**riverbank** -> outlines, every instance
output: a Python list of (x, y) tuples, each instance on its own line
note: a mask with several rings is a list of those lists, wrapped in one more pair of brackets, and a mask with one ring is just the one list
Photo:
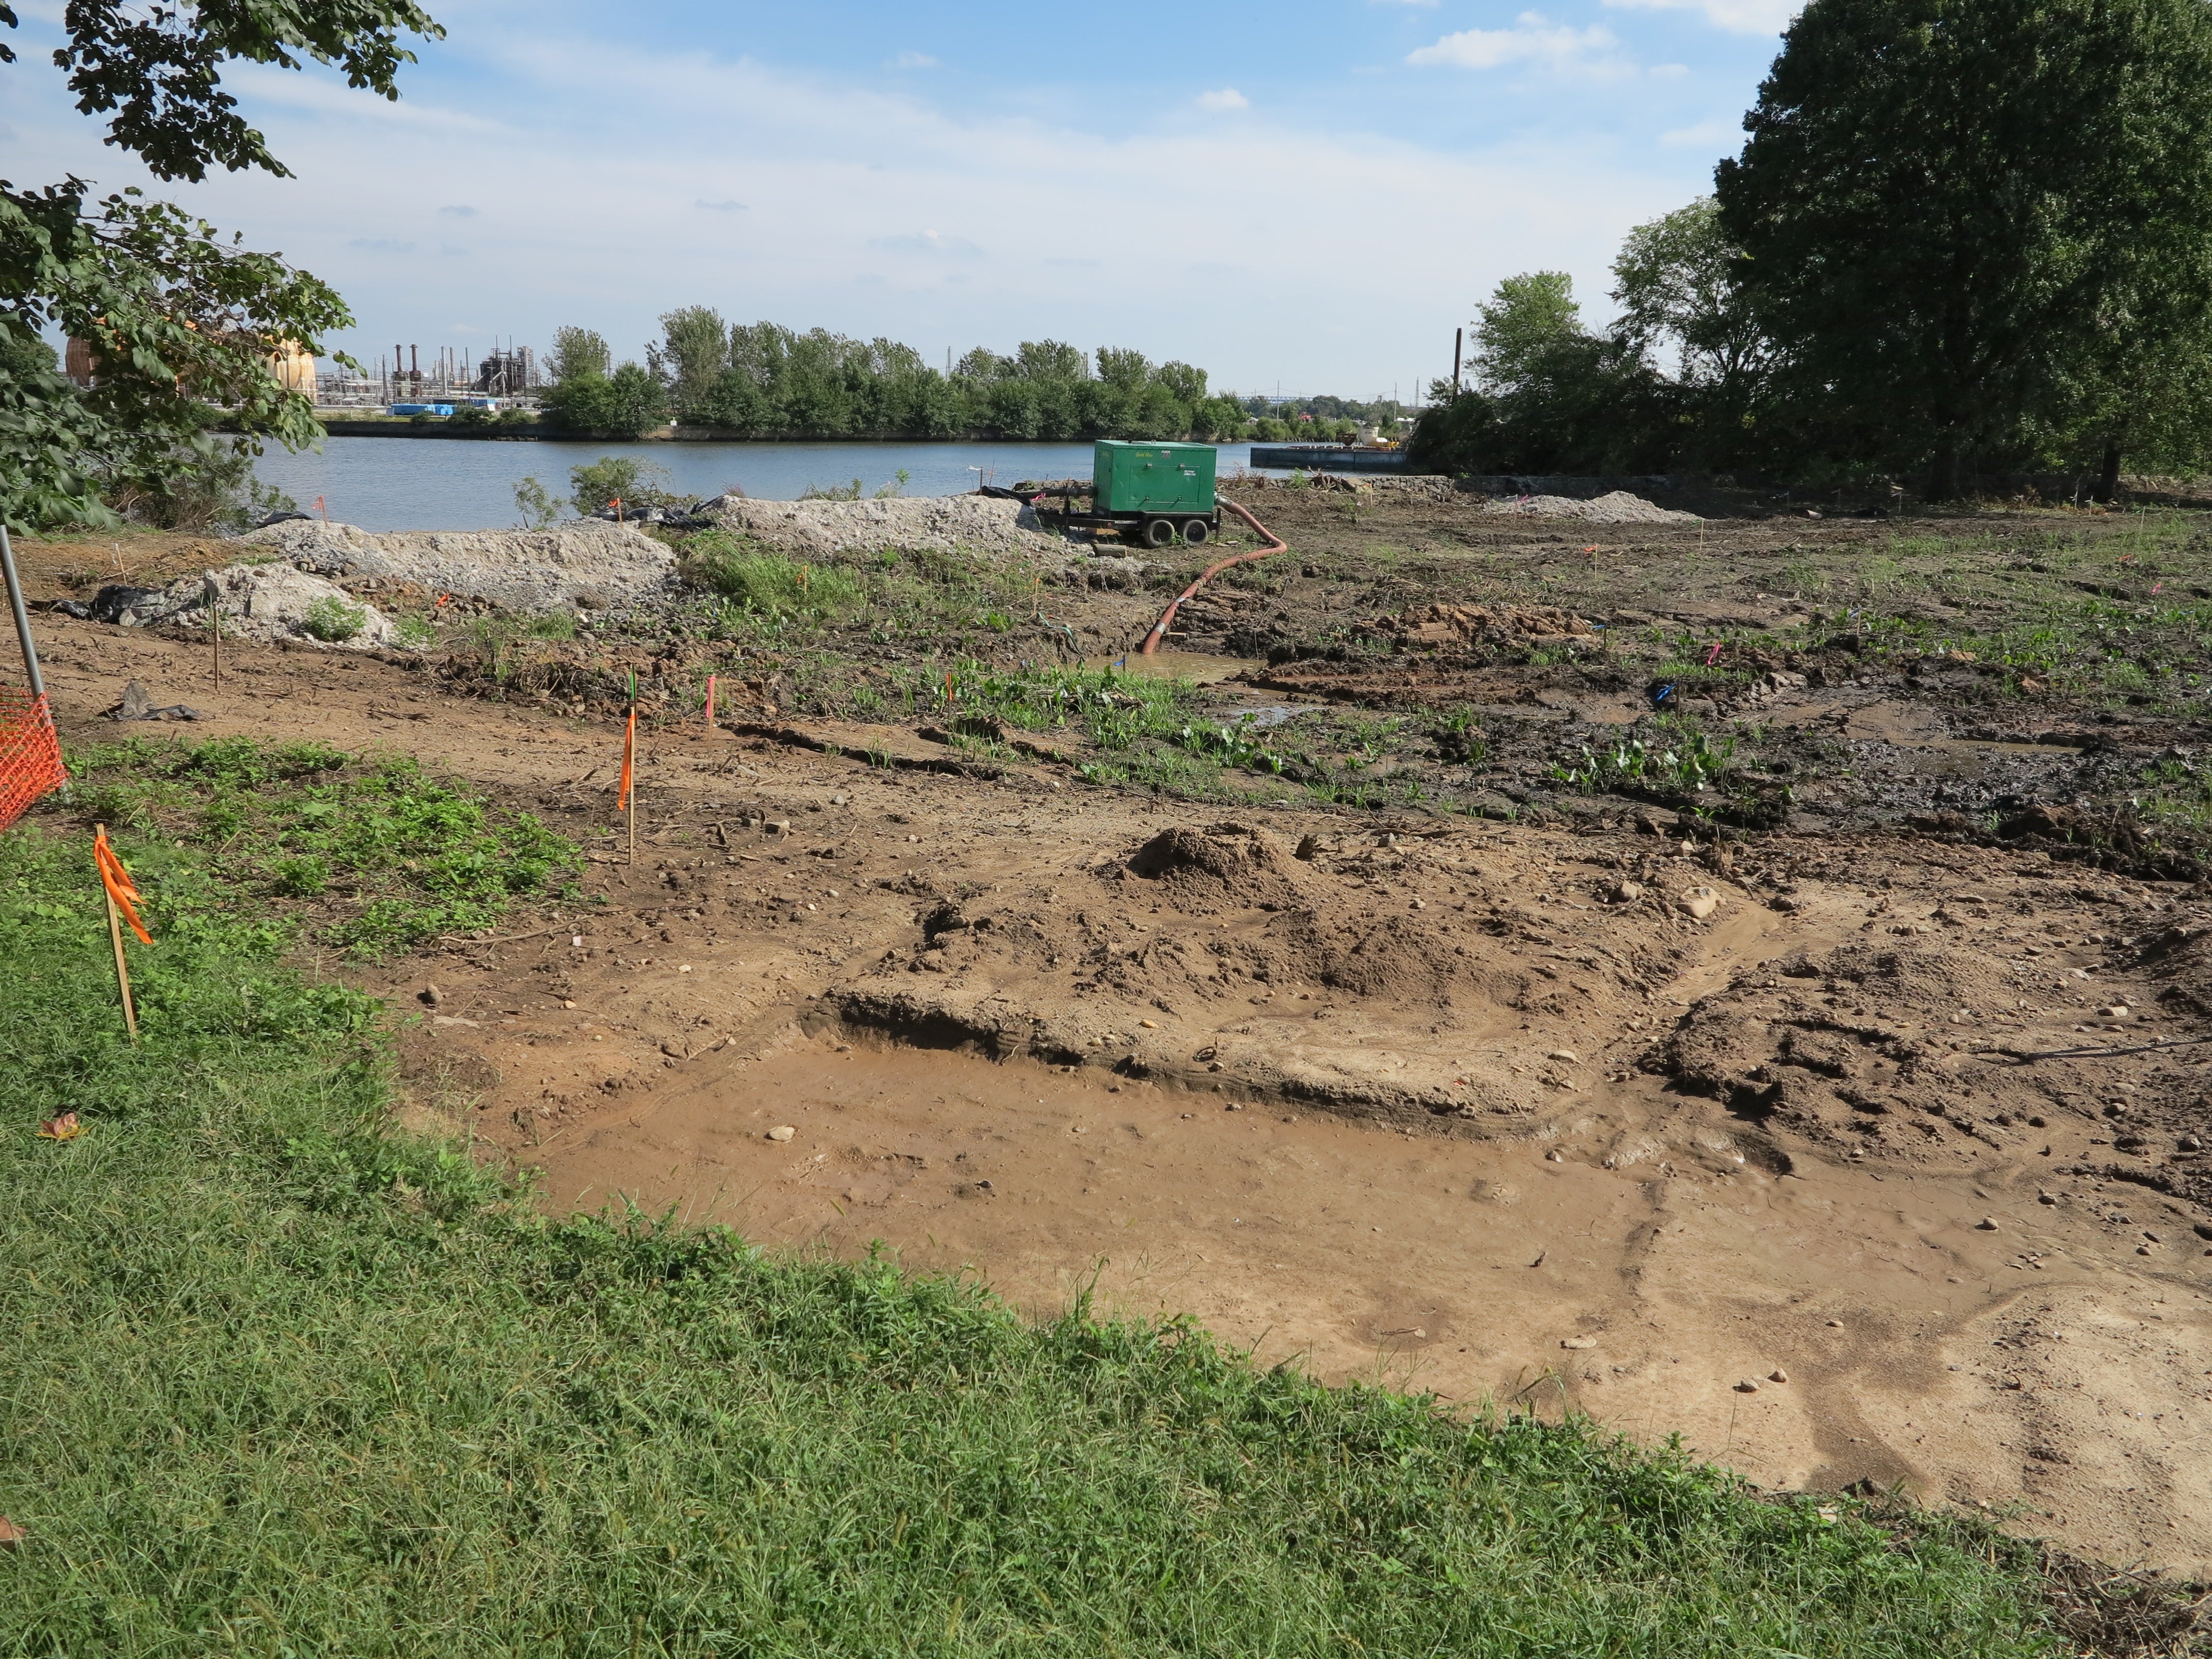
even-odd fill
[[(306, 508), (320, 498), (327, 515), (372, 531), (470, 531), (514, 526), (522, 519), (515, 489), (532, 477), (556, 500), (568, 496), (570, 469), (611, 455), (635, 459), (663, 469), (662, 488), (704, 499), (735, 489), (755, 500), (795, 500), (812, 490), (850, 490), (857, 479), (861, 493), (939, 496), (967, 493), (981, 483), (1090, 476), (1093, 451), (1091, 443), (951, 441), (940, 443), (665, 441), (606, 443), (562, 434), (539, 446), (483, 441), (422, 445), (383, 441), (386, 437), (425, 430), (400, 421), (374, 438), (335, 432), (318, 451), (293, 453), (272, 448), (255, 463), (258, 478)], [(1224, 477), (1250, 466), (1250, 445), (1218, 446), (1217, 469)], [(477, 428), (488, 438), (505, 438), (509, 432), (489, 425)]]

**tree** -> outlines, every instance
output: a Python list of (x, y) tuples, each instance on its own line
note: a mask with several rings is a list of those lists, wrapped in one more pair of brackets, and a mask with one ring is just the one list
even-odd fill
[(605, 339), (596, 331), (578, 327), (567, 326), (556, 328), (547, 368), (556, 384), (591, 375), (607, 376), (612, 367), (611, 353)]
[[(315, 351), (320, 334), (352, 321), (339, 296), (314, 277), (222, 238), (208, 223), (131, 189), (94, 200), (90, 183), (74, 176), (51, 186), (20, 188), (0, 180), (0, 514), (16, 527), (112, 520), (105, 497), (230, 465), (234, 458), (210, 435), (209, 403), (228, 402), (252, 453), (265, 435), (297, 448), (321, 437), (311, 398), (281, 386), (268, 359), (288, 342)], [(227, 0), (195, 6), (131, 8), (106, 0), (78, 0), (63, 14), (68, 43), (53, 54), (83, 114), (107, 117), (107, 143), (138, 157), (158, 179), (200, 181), (211, 167), (289, 175), (221, 85), (223, 66), (234, 60), (297, 70), (306, 57), (343, 69), (350, 85), (396, 99), (402, 33), (439, 37), (439, 26), (408, 0)], [(47, 329), (58, 329), (93, 345), (99, 385), (86, 394), (26, 350)], [(16, 27), (15, 10), (0, 3), (0, 27)], [(15, 62), (14, 49), (0, 41), (0, 62)]]
[(1595, 472), (1650, 469), (1668, 462), (1663, 390), (1637, 349), (1586, 330), (1565, 272), (1525, 273), (1504, 280), (1478, 311), (1474, 363), (1481, 404), (1471, 404), (1443, 424), (1466, 437), (1480, 434), (1490, 447), (1456, 458), (1470, 471)]
[(1720, 409), (1738, 416), (1751, 404), (1764, 380), (1773, 354), (1747, 283), (1747, 262), (1722, 229), (1718, 204), (1710, 195), (1631, 231), (1612, 267), (1617, 285), (1610, 296), (1621, 309), (1613, 326), (1614, 337), (1642, 356), (1668, 349), (1675, 356), (1679, 382), (1709, 392)]
[(676, 309), (660, 317), (665, 338), (660, 355), (668, 367), (671, 402), (679, 415), (691, 416), (708, 402), (728, 366), (730, 353), (728, 328), (717, 311), (702, 305)]
[(1969, 459), (2026, 456), (2041, 435), (2081, 431), (2085, 416), (2102, 421), (2115, 473), (2118, 447), (2132, 423), (2166, 416), (2141, 401), (2177, 393), (2142, 370), (2200, 339), (2212, 293), (2212, 11), (2200, 0), (1812, 0), (1793, 25), (1746, 124), (1747, 143), (1716, 173), (1723, 230), (1751, 262), (1753, 299), (1780, 353), (1780, 388), (1831, 459), (1928, 468), (1932, 496), (1958, 495)]

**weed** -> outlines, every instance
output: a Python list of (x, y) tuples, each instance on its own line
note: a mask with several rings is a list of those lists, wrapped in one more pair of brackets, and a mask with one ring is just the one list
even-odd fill
[(367, 608), (348, 603), (336, 595), (327, 595), (314, 601), (307, 610), (301, 624), (305, 631), (316, 639), (332, 643), (342, 643), (357, 638), (368, 623)]
[(516, 897), (553, 894), (575, 864), (575, 848), (528, 814), (497, 815), (475, 793), (430, 776), (410, 757), (365, 758), (313, 744), (270, 747), (240, 737), (193, 745), (137, 737), (74, 756), (71, 770), (82, 781), (76, 809), (83, 818), (125, 825), (205, 853), (205, 866), (240, 904), (267, 896), (325, 900), (319, 936), (364, 957), (382, 955), (439, 934), (476, 931), (493, 925)]

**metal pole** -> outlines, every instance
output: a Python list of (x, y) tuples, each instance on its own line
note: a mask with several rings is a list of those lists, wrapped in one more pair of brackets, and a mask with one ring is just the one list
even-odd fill
[(0, 568), (3, 568), (7, 595), (21, 649), (29, 690), (33, 699), (43, 699), (46, 693), (35, 647), (30, 629), (22, 591), (10, 541), (4, 523), (0, 523)]

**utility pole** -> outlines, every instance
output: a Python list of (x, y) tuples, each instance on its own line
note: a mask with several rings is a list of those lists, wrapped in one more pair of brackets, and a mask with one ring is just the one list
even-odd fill
[(1464, 329), (1463, 325), (1455, 329), (1452, 381), (1455, 398), (1461, 394), (1462, 362)]

